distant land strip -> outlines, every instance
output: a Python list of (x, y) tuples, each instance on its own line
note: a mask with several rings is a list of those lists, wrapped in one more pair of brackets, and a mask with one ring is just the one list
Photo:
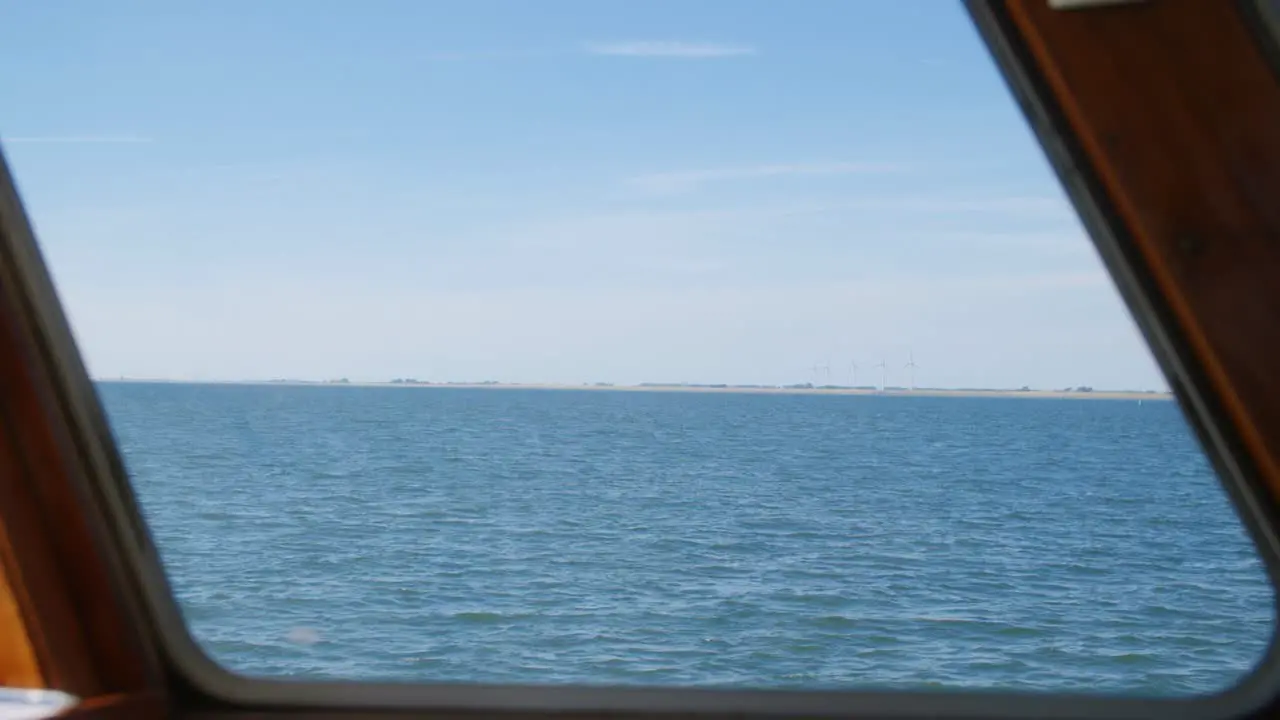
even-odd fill
[(1026, 387), (1018, 389), (918, 388), (889, 387), (883, 390), (869, 386), (850, 386), (800, 384), (779, 386), (766, 385), (647, 383), (632, 385), (605, 383), (566, 384), (548, 383), (452, 382), (430, 382), (409, 378), (378, 382), (363, 382), (340, 379), (317, 381), (291, 379), (218, 381), (129, 378), (97, 378), (94, 382), (113, 383), (154, 383), (208, 385), (365, 387), (429, 389), (463, 389), (579, 391), (654, 392), (874, 396), (897, 397), (990, 397), (1040, 399), (1148, 400), (1170, 400), (1174, 397), (1167, 391), (1100, 390), (1084, 387), (1056, 390), (1033, 389)]

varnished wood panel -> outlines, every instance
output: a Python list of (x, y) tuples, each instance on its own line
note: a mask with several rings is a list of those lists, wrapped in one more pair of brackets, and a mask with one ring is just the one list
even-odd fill
[(100, 504), (86, 478), (82, 444), (62, 402), (49, 342), (32, 299), (36, 281), (29, 263), (23, 267), (20, 249), (33, 247), (29, 228), (5, 168), (0, 166), (0, 323), (0, 561), (12, 590), (13, 606), (22, 624), (43, 684), (82, 698), (159, 691), (161, 678), (148, 643), (147, 631), (126, 601), (132, 589), (127, 583)]
[(13, 317), (5, 311), (13, 307), (14, 297), (11, 285), (0, 286), (0, 346), (6, 350), (0, 354), (0, 526), (0, 557), (7, 580), (12, 584), (14, 605), (44, 684), (75, 693), (94, 694), (102, 689), (91, 668), (80, 616), (75, 611), (70, 589), (55, 550), (55, 535), (60, 530), (55, 510), (41, 505), (39, 487), (42, 480), (57, 482), (54, 474), (31, 467), (32, 454), (40, 455), (40, 440), (31, 437), (30, 428), (23, 433), (20, 424), (34, 420), (29, 406), (30, 392), (20, 339), (14, 331)]
[[(20, 688), (44, 688), (44, 682), (14, 593), (14, 589), (5, 575), (5, 562), (0, 559), (0, 686)], [(7, 544), (4, 540), (0, 540), (0, 553)]]
[(135, 720), (139, 718), (156, 718), (168, 716), (170, 710), (167, 706), (165, 697), (161, 694), (140, 692), (141, 693), (117, 694), (88, 698), (61, 713), (57, 717), (78, 720)]
[(1077, 139), (1140, 256), (1259, 471), (1280, 497), (1280, 89), (1237, 5), (1227, 0), (1167, 0), (1075, 10), (1052, 10), (1044, 0), (1008, 0), (1008, 14)]

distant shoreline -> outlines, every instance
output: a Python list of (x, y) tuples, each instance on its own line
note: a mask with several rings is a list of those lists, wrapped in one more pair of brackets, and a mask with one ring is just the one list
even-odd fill
[(673, 392), (715, 394), (819, 395), (850, 396), (972, 398), (991, 397), (1033, 399), (1127, 400), (1173, 400), (1172, 394), (1167, 392), (1081, 390), (919, 389), (891, 388), (885, 391), (867, 388), (838, 387), (697, 385), (663, 384), (621, 385), (608, 384), (488, 383), (368, 382), (280, 380), (208, 381), (160, 379), (105, 378), (95, 379), (94, 383), (137, 384), (158, 384), (317, 387), (367, 387), (427, 390), (465, 389), (624, 392)]

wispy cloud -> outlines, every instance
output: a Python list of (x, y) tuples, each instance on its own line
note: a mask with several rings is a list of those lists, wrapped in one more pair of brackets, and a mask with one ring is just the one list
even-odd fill
[(967, 197), (934, 197), (926, 195), (866, 195), (835, 202), (818, 203), (791, 209), (790, 214), (833, 213), (871, 209), (919, 215), (995, 215), (1068, 221), (1074, 224), (1079, 221), (1070, 204), (1063, 198), (1046, 196), (1002, 195), (996, 194), (977, 194)]
[(668, 41), (620, 41), (618, 42), (598, 42), (588, 43), (583, 47), (589, 54), (613, 56), (698, 59), (721, 58), (758, 54), (754, 46), (719, 43)]
[(0, 136), (0, 143), (9, 144), (135, 144), (152, 142), (151, 138), (136, 136), (77, 135), (69, 135), (67, 136)]
[(858, 174), (876, 174), (898, 172), (902, 170), (901, 166), (889, 164), (838, 162), (815, 162), (809, 163), (774, 164), (694, 171), (648, 174), (630, 178), (627, 183), (635, 188), (654, 193), (672, 193), (689, 191), (710, 183), (801, 176), (824, 176)]

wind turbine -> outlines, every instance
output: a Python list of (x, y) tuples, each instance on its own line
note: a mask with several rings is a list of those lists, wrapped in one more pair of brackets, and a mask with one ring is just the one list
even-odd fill
[(913, 353), (909, 353), (909, 362), (903, 367), (910, 370), (910, 391), (915, 391), (914, 373), (917, 365), (914, 361)]
[(820, 373), (821, 367), (815, 363), (811, 368), (813, 375), (813, 385), (818, 385), (819, 383)]
[(831, 385), (831, 373), (830, 358), (828, 357), (826, 364), (823, 368), (825, 375), (826, 385)]
[(850, 363), (851, 387), (857, 388), (857, 376), (858, 366), (856, 361), (851, 360)]
[(873, 367), (877, 367), (882, 369), (882, 379), (881, 392), (885, 392), (887, 389), (887, 364), (882, 357), (882, 362)]

